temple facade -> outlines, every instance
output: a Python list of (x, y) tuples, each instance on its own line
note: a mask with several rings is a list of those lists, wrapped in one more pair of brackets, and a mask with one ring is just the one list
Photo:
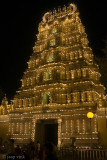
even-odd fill
[[(69, 6), (62, 9), (55, 10), (52, 12), (48, 12), (44, 15), (42, 20), (39, 25), (38, 29), (37, 40), (33, 48), (33, 52), (28, 62), (28, 67), (24, 73), (22, 79), (22, 83), (21, 87), (17, 92), (12, 101), (10, 105), (4, 104), (1, 105), (0, 110), (1, 117), (8, 116), (7, 123), (9, 124), (8, 133), (15, 142), (21, 144), (29, 143), (31, 140), (35, 142), (35, 141), (39, 140), (41, 144), (43, 144), (50, 141), (54, 143), (59, 147), (64, 146), (71, 146), (72, 138), (75, 138), (75, 145), (77, 148), (82, 147), (90, 147), (91, 143), (98, 144), (98, 132), (97, 117), (98, 107), (102, 108), (102, 101), (105, 97), (105, 90), (104, 86), (100, 82), (100, 75), (98, 66), (94, 60), (92, 50), (89, 46), (87, 36), (85, 32), (85, 29), (79, 17), (79, 12), (77, 8), (74, 4), (70, 4)], [(94, 116), (91, 121), (91, 126), (90, 125), (90, 121), (87, 117), (87, 112), (93, 112)], [(90, 133), (90, 126), (92, 131)]]

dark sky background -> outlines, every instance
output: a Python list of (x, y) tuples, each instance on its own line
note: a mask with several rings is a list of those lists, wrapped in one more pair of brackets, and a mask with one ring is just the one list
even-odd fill
[(107, 77), (107, 67), (106, 63), (107, 63), (106, 55), (100, 50), (105, 47), (105, 43), (104, 40), (107, 35), (107, 23), (106, 25), (107, 19), (107, 11), (106, 0), (98, 1), (95, 2), (95, 0), (91, 1), (83, 0), (85, 1), (79, 0), (44, 0), (35, 1), (37, 0), (30, 2), (24, 2), (26, 3), (18, 1), (10, 2), (5, 2), (5, 1), (1, 4), (0, 5), (0, 37), (1, 41), (0, 46), (0, 87), (4, 93), (6, 93), (8, 99), (12, 99), (14, 95), (18, 89), (21, 85), (20, 79), (22, 78), (23, 74), (27, 67), (27, 63), (29, 59), (29, 58), (33, 51), (33, 47), (36, 40), (36, 35), (38, 32), (38, 25), (42, 18), (45, 12), (47, 12), (56, 8), (59, 6), (64, 7), (64, 3), (67, 7), (69, 4), (74, 2), (77, 6), (80, 13), (80, 17), (85, 28), (88, 38), (89, 42), (89, 46), (93, 49), (93, 53), (98, 59), (98, 63), (99, 63), (102, 76), (102, 81), (106, 87), (107, 85), (106, 79)]

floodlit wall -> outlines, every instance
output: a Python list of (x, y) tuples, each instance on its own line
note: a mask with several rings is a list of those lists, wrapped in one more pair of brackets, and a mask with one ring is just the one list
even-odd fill
[(105, 119), (99, 119), (98, 122), (98, 126), (99, 136), (99, 140), (102, 146), (103, 145), (106, 149), (107, 147), (107, 121), (106, 123), (107, 120)]
[(8, 137), (9, 123), (8, 120), (9, 120), (7, 115), (3, 115), (1, 116), (0, 117), (0, 139), (2, 139), (2, 143), (5, 143), (3, 142), (7, 141)]

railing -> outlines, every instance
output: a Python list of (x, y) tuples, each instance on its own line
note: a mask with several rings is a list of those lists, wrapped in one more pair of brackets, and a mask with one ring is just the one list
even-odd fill
[(61, 148), (59, 152), (59, 159), (62, 160), (107, 160), (107, 150), (103, 149), (77, 149), (65, 148)]

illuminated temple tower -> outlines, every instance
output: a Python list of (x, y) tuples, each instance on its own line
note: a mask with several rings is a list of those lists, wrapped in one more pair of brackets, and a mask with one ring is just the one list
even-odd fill
[[(76, 137), (76, 147), (84, 147), (90, 146), (90, 140), (92, 136), (92, 142), (96, 144), (98, 143), (97, 115), (97, 102), (98, 98), (104, 96), (104, 88), (100, 81), (100, 74), (97, 66), (93, 58), (92, 49), (88, 45), (87, 35), (79, 17), (79, 12), (74, 4), (70, 4), (67, 8), (65, 7), (61, 10), (59, 7), (58, 11), (54, 10), (53, 13), (47, 12), (43, 17), (43, 19), (38, 28), (37, 41), (33, 49), (33, 53), (30, 58), (28, 62), (28, 67), (24, 73), (22, 80), (22, 86), (14, 97), (10, 106), (9, 113), (9, 133), (16, 143), (29, 143), (30, 140), (35, 141), (40, 140), (41, 144), (42, 144), (48, 141), (53, 141), (56, 145), (61, 146), (70, 146), (72, 137)], [(91, 136), (90, 129), (90, 123), (86, 113), (90, 111), (94, 113), (94, 117), (92, 120), (92, 134)]]

